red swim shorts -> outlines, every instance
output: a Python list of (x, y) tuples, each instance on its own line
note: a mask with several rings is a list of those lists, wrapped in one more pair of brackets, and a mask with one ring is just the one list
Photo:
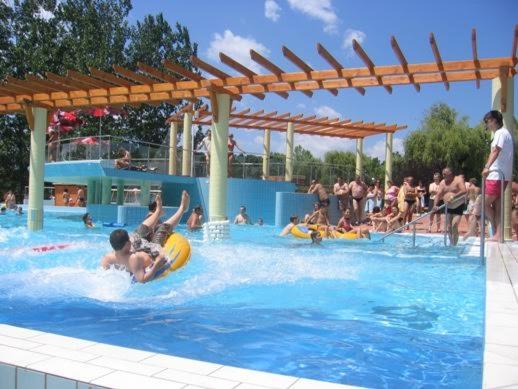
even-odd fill
[[(485, 185), (485, 194), (488, 196), (493, 196), (500, 197), (501, 193), (501, 180), (493, 180), (487, 179)], [(506, 187), (509, 181), (504, 181), (504, 191)]]

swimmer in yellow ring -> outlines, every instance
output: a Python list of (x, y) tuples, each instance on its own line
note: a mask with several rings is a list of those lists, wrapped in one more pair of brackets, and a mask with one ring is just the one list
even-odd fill
[[(129, 234), (125, 229), (116, 229), (110, 235), (110, 243), (114, 251), (105, 255), (102, 259), (101, 265), (105, 270), (113, 266), (123, 268), (132, 274), (135, 281), (145, 283), (154, 279), (156, 274), (163, 266), (167, 261), (162, 248), (167, 239), (178, 224), (184, 212), (188, 209), (190, 199), (187, 191), (183, 191), (180, 205), (177, 211), (167, 220), (159, 226), (153, 234), (150, 228), (155, 225), (162, 212), (162, 200), (160, 195), (157, 195), (156, 200), (157, 206), (152, 215), (145, 219), (135, 232)], [(152, 233), (152, 240), (149, 241), (144, 238)]]

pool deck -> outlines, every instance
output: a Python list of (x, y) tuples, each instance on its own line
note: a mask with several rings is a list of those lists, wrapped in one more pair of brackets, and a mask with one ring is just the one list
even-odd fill
[[(0, 389), (17, 389), (21, 388), (42, 389), (153, 388), (182, 389), (210, 388), (265, 389), (269, 388), (286, 389), (305, 389), (320, 388), (324, 389), (353, 388), (350, 386), (245, 369), (105, 344), (7, 325), (0, 323)], [(503, 244), (487, 243), (485, 343), (483, 382), (483, 388), (505, 388), (518, 387), (518, 243), (509, 242)], [(477, 256), (479, 246), (476, 240), (464, 255)]]

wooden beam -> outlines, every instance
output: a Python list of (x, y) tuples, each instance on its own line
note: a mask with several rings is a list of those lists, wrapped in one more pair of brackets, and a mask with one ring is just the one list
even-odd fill
[(32, 83), (38, 85), (46, 91), (49, 92), (57, 92), (65, 90), (69, 91), (72, 89), (70, 88), (65, 86), (65, 87), (62, 86), (54, 83), (51, 81), (43, 79), (33, 74), (28, 74), (27, 76), (26, 74), (26, 79)]
[(212, 85), (206, 88), (208, 89), (209, 93), (212, 91), (216, 93), (222, 93), (227, 94), (229, 95), (231, 99), (235, 99), (236, 100), (241, 101), (242, 97), (240, 94), (235, 93), (232, 91), (222, 87), (220, 87), (216, 85)]
[[(317, 42), (317, 51), (319, 55), (323, 58), (336, 70), (338, 74), (341, 74), (341, 71), (343, 68), (342, 64), (321, 44)], [(355, 88), (361, 95), (365, 95), (365, 90), (364, 88), (358, 87), (359, 88)], [(345, 77), (345, 80), (350, 82), (350, 78)]]
[(164, 59), (163, 62), (164, 67), (173, 72), (198, 83), (205, 78), (197, 74), (186, 69), (179, 65), (174, 63), (167, 59)]
[[(220, 60), (228, 66), (239, 72), (247, 77), (252, 81), (257, 74), (253, 71), (249, 69), (235, 60), (221, 52), (219, 54)], [(287, 92), (273, 92), (285, 99), (289, 96)]]
[(353, 45), (353, 49), (366, 65), (371, 75), (375, 76), (378, 82), (378, 85), (382, 85), (386, 89), (389, 94), (392, 94), (392, 88), (389, 86), (383, 84), (382, 78), (378, 75), (376, 75), (375, 65), (363, 49), (356, 39), (352, 39)]
[(136, 62), (138, 67), (141, 72), (146, 73), (161, 81), (170, 83), (174, 84), (180, 80), (168, 74), (148, 65), (140, 62)]
[(396, 39), (393, 35), (391, 38), (391, 46), (403, 68), (404, 71), (407, 75), (409, 79), (410, 83), (412, 83), (416, 91), (419, 92), (420, 90), (420, 85), (415, 83), (412, 73), (409, 72), (408, 67), (408, 63), (403, 53), (400, 48)]
[(511, 58), (514, 66), (515, 65), (518, 63), (517, 53), (518, 45), (518, 23), (516, 26), (515, 24), (513, 39), (512, 47)]
[(30, 130), (33, 131), (34, 131), (34, 117), (31, 106), (27, 104), (23, 104), (24, 109), (27, 122)]
[(475, 70), (476, 78), (476, 86), (478, 90), (480, 87), (480, 73), (478, 69), (480, 67), (480, 63), (478, 59), (477, 48), (476, 34), (476, 30), (477, 29), (473, 28), (471, 34), (472, 49), (473, 59), (475, 66), (477, 70)]
[(80, 82), (91, 86), (89, 87), (101, 88), (105, 89), (113, 86), (111, 84), (104, 81), (99, 80), (95, 78), (87, 76), (76, 71), (72, 70), (68, 70), (67, 73), (67, 77), (76, 80), (80, 81)]
[(127, 78), (138, 83), (143, 84), (152, 85), (158, 82), (153, 79), (143, 75), (136, 73), (125, 68), (117, 65), (113, 65), (113, 68), (116, 73), (117, 74)]
[[(282, 76), (284, 71), (257, 52), (251, 48), (250, 53), (251, 59), (268, 70), (272, 72), (276, 76), (278, 81), (283, 81)], [(303, 91), (304, 94), (309, 97), (312, 97), (313, 93), (310, 91)], [(289, 85), (293, 87), (293, 83)]]
[(14, 78), (14, 77), (9, 76), (6, 78), (8, 83), (3, 87), (7, 88), (14, 87), (18, 90), (25, 91), (23, 92), (33, 94), (35, 93), (42, 90), (40, 89), (42, 88), (38, 88), (33, 84), (29, 84), (28, 82)]
[(430, 33), (430, 37), (429, 39), (435, 59), (436, 63), (441, 75), (446, 90), (449, 90), (449, 84), (448, 80), (444, 71), (444, 67), (442, 61), (442, 60), (436, 41), (433, 33)]
[(212, 89), (209, 90), (210, 96), (211, 107), (212, 115), (212, 121), (217, 123), (218, 121), (218, 104), (216, 94), (216, 92)]
[[(310, 73), (314, 70), (299, 57), (289, 49), (285, 46), (282, 46), (282, 51), (284, 56), (303, 71), (306, 73)], [(338, 94), (338, 90), (336, 89), (328, 89), (329, 92), (335, 96), (339, 95)]]
[(45, 74), (48, 79), (65, 86), (70, 86), (76, 89), (77, 90), (87, 90), (92, 88), (91, 85), (83, 83), (79, 81), (58, 75), (51, 72), (45, 72)]
[(113, 74), (102, 71), (93, 67), (89, 67), (89, 70), (92, 76), (104, 81), (109, 82), (115, 85), (121, 86), (125, 86), (127, 87), (135, 85), (134, 83), (122, 78), (118, 77)]
[(500, 109), (502, 113), (506, 112), (507, 108), (507, 96), (508, 90), (507, 86), (508, 82), (508, 76), (509, 72), (507, 68), (501, 66), (500, 71), (500, 75), (499, 75), (501, 87), (500, 94), (500, 101), (501, 109)]

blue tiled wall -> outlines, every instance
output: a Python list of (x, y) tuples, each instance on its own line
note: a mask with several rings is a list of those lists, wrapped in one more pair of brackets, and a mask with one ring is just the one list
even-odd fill
[[(94, 204), (88, 205), (87, 209), (95, 223), (99, 223), (106, 222), (110, 223), (112, 222), (121, 223), (129, 225), (136, 225), (140, 224), (148, 212), (148, 206), (140, 206), (126, 205), (122, 206), (114, 205), (105, 205)], [(164, 214), (161, 219), (164, 220), (168, 219), (179, 208), (175, 207), (164, 207)]]
[[(313, 194), (286, 192), (277, 192), (276, 197), (276, 202), (275, 225), (281, 227), (289, 223), (289, 218), (293, 215), (297, 215), (301, 219), (313, 210), (313, 204), (318, 201), (317, 195)], [(336, 196), (329, 196), (330, 200), (330, 204), (328, 212), (330, 223), (335, 224), (338, 222), (340, 215), (338, 208), (338, 204)]]
[(87, 204), (87, 210), (95, 223), (101, 222), (118, 222), (118, 214), (117, 205)]

